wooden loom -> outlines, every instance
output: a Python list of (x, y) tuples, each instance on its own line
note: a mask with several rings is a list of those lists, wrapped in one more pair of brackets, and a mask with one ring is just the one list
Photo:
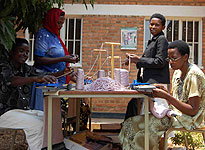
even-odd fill
[(122, 45), (120, 43), (110, 42), (105, 42), (105, 44), (111, 45), (112, 50), (111, 57), (111, 78), (114, 79), (114, 57), (115, 59), (114, 52), (114, 45)]

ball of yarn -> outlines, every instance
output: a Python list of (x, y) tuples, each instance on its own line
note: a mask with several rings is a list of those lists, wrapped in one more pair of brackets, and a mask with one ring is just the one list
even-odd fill
[(103, 70), (98, 70), (97, 78), (105, 77), (105, 71)]
[(83, 90), (84, 88), (84, 70), (82, 69), (77, 69), (77, 73), (76, 82), (76, 89), (79, 90)]
[(121, 83), (122, 85), (126, 87), (127, 86), (129, 86), (129, 74), (128, 70), (124, 69), (120, 69)]
[(120, 69), (116, 68), (114, 68), (114, 79), (120, 83), (121, 83), (121, 76)]

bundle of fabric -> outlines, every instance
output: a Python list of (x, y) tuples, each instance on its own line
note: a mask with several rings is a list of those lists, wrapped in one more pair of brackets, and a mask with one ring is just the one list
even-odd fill
[(178, 115), (182, 115), (180, 113), (173, 110), (168, 107), (168, 103), (166, 107), (166, 104), (155, 105), (153, 102), (154, 101), (156, 102), (160, 100), (164, 100), (160, 98), (154, 98), (154, 100), (150, 101), (149, 106), (150, 104), (150, 110), (152, 114), (156, 117), (161, 119), (162, 118), (166, 116), (167, 115), (169, 117), (174, 117)]
[(113, 78), (107, 77), (102, 77), (100, 78), (99, 78), (96, 80), (91, 84), (86, 85), (84, 89), (86, 91), (124, 91), (129, 89), (126, 88), (117, 81), (112, 79)]

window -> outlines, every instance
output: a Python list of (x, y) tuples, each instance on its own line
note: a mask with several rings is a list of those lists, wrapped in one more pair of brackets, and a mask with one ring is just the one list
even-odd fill
[(25, 32), (25, 39), (27, 39), (29, 43), (29, 57), (27, 61), (26, 62), (27, 64), (32, 65), (34, 64), (34, 41), (35, 43), (34, 35), (30, 34), (29, 35), (28, 28)]
[[(175, 40), (183, 40), (187, 42), (189, 44), (190, 48), (190, 62), (193, 63), (194, 63), (200, 67), (202, 67), (202, 37), (199, 35), (202, 35), (202, 23), (201, 19), (195, 18), (194, 19), (190, 18), (181, 18), (177, 19), (167, 18), (166, 24), (166, 28), (164, 32), (166, 37), (167, 37), (168, 42), (171, 42)], [(149, 29), (149, 20), (145, 19), (145, 37), (144, 46), (146, 46), (148, 41), (151, 37), (151, 35)]]
[[(61, 30), (60, 29), (60, 34), (61, 38), (64, 42), (70, 54), (75, 54), (79, 55), (80, 59), (80, 62), (75, 64), (71, 64), (71, 66), (82, 67), (82, 19), (74, 18), (67, 18)], [(33, 65), (34, 61), (34, 56), (33, 58), (34, 50), (34, 36), (30, 34), (29, 33), (27, 29), (25, 32), (25, 38), (29, 41), (30, 49), (29, 57), (26, 64)]]
[(82, 67), (82, 29), (83, 19), (79, 18), (67, 18), (62, 28), (60, 33), (61, 37), (65, 44), (70, 54), (75, 54), (79, 56), (80, 60), (80, 62), (75, 64), (71, 64), (71, 66)]

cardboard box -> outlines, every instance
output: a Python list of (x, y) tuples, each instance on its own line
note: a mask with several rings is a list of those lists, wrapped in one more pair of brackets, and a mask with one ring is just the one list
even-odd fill
[(72, 136), (67, 139), (64, 139), (64, 144), (65, 142), (66, 148), (67, 148), (71, 150), (111, 150), (112, 148), (112, 139), (108, 137), (100, 135), (97, 134), (89, 131), (83, 131), (79, 133)]

